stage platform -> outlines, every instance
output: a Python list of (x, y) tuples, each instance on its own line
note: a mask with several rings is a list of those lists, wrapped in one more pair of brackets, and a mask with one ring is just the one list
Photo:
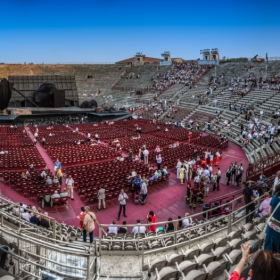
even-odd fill
[(4, 116), (6, 115), (0, 115), (0, 125), (14, 124), (18, 122), (20, 118), (20, 116), (16, 115), (10, 115)]
[[(7, 110), (9, 114), (8, 116), (0, 115), (0, 125), (9, 124), (16, 124), (20, 122), (24, 122), (26, 120), (37, 119), (47, 117), (54, 117), (73, 116), (86, 115), (90, 120), (94, 121), (113, 120), (117, 120), (126, 119), (131, 117), (130, 113), (126, 111), (112, 111), (98, 112), (94, 109), (88, 108), (71, 107), (51, 108), (38, 108), (32, 107), (26, 108), (19, 108), (9, 107)], [(12, 113), (16, 111), (18, 113), (14, 115)]]

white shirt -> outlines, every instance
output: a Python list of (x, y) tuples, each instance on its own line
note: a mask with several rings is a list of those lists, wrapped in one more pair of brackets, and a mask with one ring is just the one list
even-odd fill
[(21, 215), (22, 219), (24, 219), (28, 221), (30, 221), (31, 216), (30, 215), (28, 212), (23, 212)]
[(212, 161), (214, 157), (214, 155), (212, 154), (210, 154), (210, 161)]
[(207, 170), (204, 170), (204, 172), (205, 176), (210, 177), (210, 173), (209, 170), (205, 169)]
[(186, 228), (192, 224), (192, 220), (189, 216), (189, 218), (185, 218), (182, 222), (183, 228)]
[(220, 155), (220, 154), (217, 150), (216, 155), (218, 158)]
[(56, 198), (60, 198), (60, 195), (57, 193), (53, 194), (51, 197), (52, 199)]
[(87, 136), (89, 139), (91, 136), (91, 134), (89, 132)]
[(24, 208), (26, 208), (28, 206), (24, 204), (20, 207), (20, 212), (23, 213), (24, 212)]
[(125, 192), (123, 196), (120, 192), (118, 199), (118, 200), (121, 205), (125, 205), (126, 203), (126, 199), (128, 199), (128, 197), (126, 193)]
[(149, 154), (149, 152), (146, 148), (143, 152), (144, 156), (148, 156)]
[(109, 224), (111, 225), (108, 227), (108, 233), (112, 233), (117, 234), (118, 232), (117, 226), (113, 226), (113, 224)]
[(145, 233), (146, 231), (146, 227), (141, 225), (142, 224), (137, 224), (137, 226), (134, 226), (134, 227), (132, 231), (133, 234), (137, 234), (138, 232), (138, 225), (140, 225), (139, 228), (139, 233)]
[(72, 186), (74, 184), (74, 180), (71, 178), (72, 179), (68, 178), (66, 180), (66, 185), (68, 186)]
[(182, 164), (180, 161), (179, 161), (176, 166), (177, 169), (180, 169)]
[(147, 186), (145, 182), (144, 181), (141, 185), (141, 191), (143, 194), (147, 194)]

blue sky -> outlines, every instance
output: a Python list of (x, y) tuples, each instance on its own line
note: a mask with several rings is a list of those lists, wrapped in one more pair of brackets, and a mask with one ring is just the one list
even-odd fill
[(206, 48), (219, 48), (221, 56), (232, 57), (251, 57), (257, 54), (264, 57), (266, 52), (271, 56), (280, 56), (280, 1), (274, 0), (258, 1), (247, 0), (227, 1), (187, 1), (147, 1), (107, 0), (101, 1), (27, 0), (8, 0), (1, 4), (0, 29), (0, 62), (13, 63), (25, 63), (102, 62), (113, 62), (133, 56), (137, 52), (142, 52), (148, 56), (157, 57), (164, 51), (170, 51), (173, 57), (182, 57), (186, 59), (194, 59), (200, 57), (200, 50)]

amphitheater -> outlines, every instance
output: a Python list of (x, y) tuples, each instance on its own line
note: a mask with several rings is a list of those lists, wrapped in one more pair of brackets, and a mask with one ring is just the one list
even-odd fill
[[(129, 67), (120, 64), (72, 65), (46, 65), (0, 64), (0, 78), (7, 78), (13, 76), (75, 76), (78, 98), (75, 102), (76, 106), (86, 100), (95, 99), (101, 108), (104, 104), (117, 108), (124, 107), (132, 112), (132, 119), (115, 121), (112, 125), (75, 119), (68, 124), (53, 124), (53, 137), (49, 136), (49, 124), (35, 119), (32, 123), (19, 123), (17, 128), (4, 125), (0, 127), (0, 149), (9, 153), (0, 155), (1, 223), (1, 246), (5, 245), (9, 253), (6, 262), (6, 271), (1, 269), (0, 275), (10, 275), (12, 279), (198, 279), (228, 279), (242, 256), (240, 245), (246, 241), (261, 250), (266, 236), (264, 230), (266, 217), (254, 218), (252, 222), (246, 223), (248, 216), (242, 193), (246, 180), (254, 180), (253, 187), (260, 194), (251, 204), (257, 208), (263, 199), (264, 187), (269, 190), (273, 185), (276, 172), (279, 168), (280, 144), (278, 121), (280, 106), (280, 60), (266, 62), (222, 62), (217, 67), (197, 66), (196, 60), (160, 67), (155, 63)], [(177, 159), (192, 160), (194, 149), (202, 160), (207, 149), (222, 154), (219, 166), (222, 173), (219, 192), (210, 193), (196, 209), (190, 208), (186, 201), (187, 183), (182, 185), (176, 175)], [(12, 212), (19, 202), (39, 208), (42, 202), (42, 196), (59, 188), (54, 184), (45, 191), (44, 182), (38, 180), (38, 176), (44, 169), (50, 177), (54, 177), (53, 164), (58, 157), (61, 161), (63, 172), (63, 187), (68, 174), (72, 175), (76, 184), (74, 191), (75, 200), (69, 200), (63, 205), (43, 206), (48, 215), (40, 214), (44, 218), (50, 220), (51, 228), (34, 225)], [(149, 182), (147, 203), (143, 206), (134, 204), (132, 182), (127, 176), (133, 170), (149, 179), (156, 169), (156, 146), (160, 146), (163, 159), (162, 165), (167, 166), (169, 174)], [(127, 233), (112, 234), (106, 231), (112, 220), (116, 219), (119, 206), (117, 198), (122, 187), (129, 196), (127, 207)], [(80, 207), (89, 205), (97, 218), (93, 244), (84, 243), (79, 223)], [(233, 161), (242, 166), (244, 170), (239, 187), (233, 180), (227, 185), (226, 171)], [(152, 170), (144, 163), (128, 159), (129, 150), (133, 148), (133, 158), (138, 154), (138, 149), (145, 143), (150, 153), (149, 160)], [(246, 141), (242, 134), (243, 129), (248, 132), (248, 116), (265, 131)], [(97, 204), (97, 194), (100, 184), (106, 189), (106, 210), (99, 210)], [(152, 209), (157, 217), (157, 231), (150, 231), (146, 216)], [(183, 220), (186, 212), (190, 214), (193, 223), (186, 228), (180, 228), (177, 223)], [(134, 224), (138, 218), (147, 229), (145, 233), (131, 234), (132, 228), (141, 226)], [(88, 133), (94, 138), (95, 132), (99, 134), (101, 144), (93, 146), (86, 142)], [(266, 128), (276, 127), (273, 142), (265, 138)], [(26, 171), (32, 163), (35, 169), (26, 180), (21, 178), (21, 173)], [(174, 225), (174, 231), (165, 230), (170, 216)], [(39, 143), (33, 146), (35, 130), (39, 131)], [(114, 139), (119, 139), (122, 150), (117, 150), (113, 144)], [(247, 277), (250, 266), (248, 261), (241, 276)], [(142, 129), (141, 138), (137, 138), (136, 125)], [(86, 144), (74, 147), (73, 142), (81, 140)], [(185, 78), (184, 74), (191, 69), (191, 77)], [(41, 143), (43, 136), (47, 140), (44, 148)], [(258, 181), (261, 174), (266, 176), (266, 180)], [(121, 156), (125, 158), (122, 163), (115, 159)], [(116, 226), (120, 226), (123, 220), (122, 216)], [(177, 141), (179, 146), (169, 149)], [(190, 183), (194, 185), (194, 175)], [(222, 137), (226, 137), (227, 141), (223, 142)], [(218, 171), (215, 165), (213, 173)]]

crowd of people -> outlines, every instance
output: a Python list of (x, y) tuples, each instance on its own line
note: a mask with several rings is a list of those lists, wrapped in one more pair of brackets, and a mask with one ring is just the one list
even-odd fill
[(43, 212), (41, 208), (40, 207), (36, 208), (36, 206), (26, 205), (22, 203), (19, 203), (14, 206), (12, 210), (12, 214), (16, 216), (21, 217), (21, 219), (25, 220), (33, 224), (42, 226), (43, 227), (49, 229), (52, 227), (50, 218), (48, 218), (48, 212)]
[(176, 64), (174, 68), (171, 69), (164, 74), (162, 75), (157, 75), (157, 78), (152, 80), (154, 81), (153, 88), (160, 91), (164, 91), (165, 90), (172, 85), (181, 83), (187, 85), (191, 87), (194, 86), (197, 79), (201, 77), (206, 71), (207, 67), (205, 66), (200, 65), (199, 66), (197, 62), (185, 62), (181, 64)]

